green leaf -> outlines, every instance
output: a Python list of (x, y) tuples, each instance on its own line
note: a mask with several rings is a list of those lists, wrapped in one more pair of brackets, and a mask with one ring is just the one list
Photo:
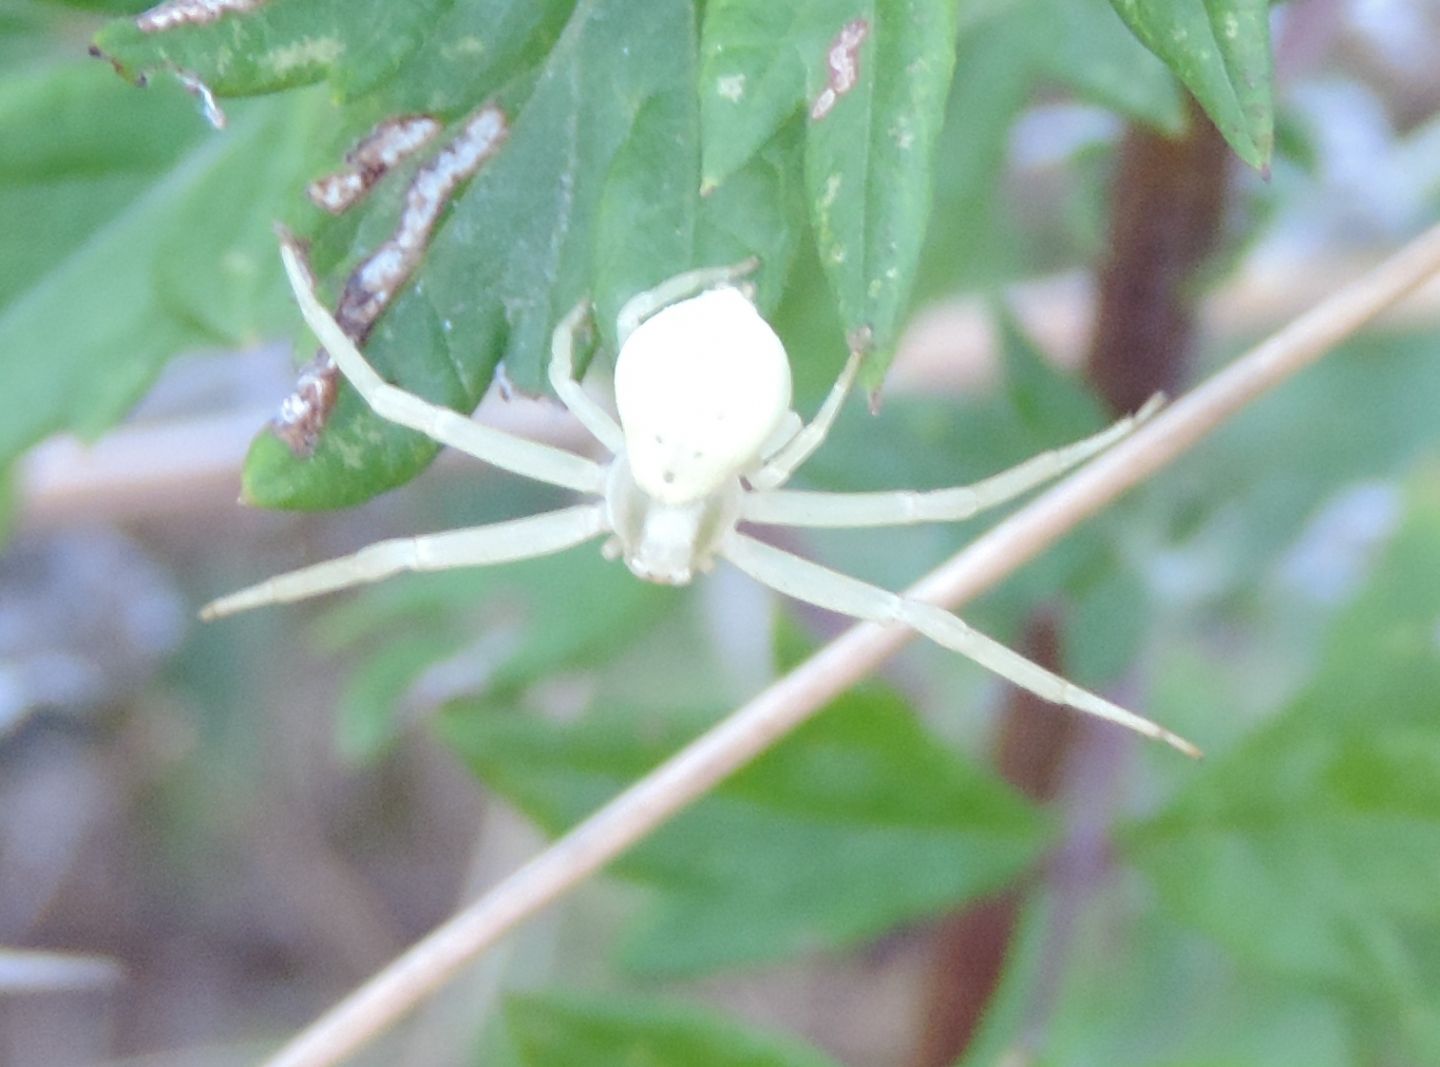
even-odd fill
[[(155, 5), (149, 0), (31, 0), (29, 7), (39, 2), (54, 7), (66, 7), (88, 12), (101, 13), (112, 16), (137, 14)], [(17, 0), (23, 4), (26, 0)]]
[(6, 72), (7, 77), (14, 77), (26, 65), (52, 59), (68, 50), (74, 55), (73, 45), (77, 41), (82, 42), (93, 27), (90, 19), (35, 0), (12, 0), (0, 9), (0, 69)]
[(390, 748), (408, 724), (404, 712), (405, 698), (418, 679), (445, 654), (458, 650), (459, 639), (456, 635), (436, 633), (433, 627), (426, 630), (418, 628), (396, 636), (393, 631), (387, 640), (378, 643), (357, 665), (347, 679), (340, 703), (336, 731), (336, 746), (342, 758), (355, 763), (368, 763), (378, 758)]
[(1440, 725), (1434, 699), (1440, 688), (1440, 569), (1433, 565), (1434, 546), (1440, 542), (1440, 481), (1433, 469), (1412, 495), (1413, 511), (1366, 591), (1334, 625), (1323, 667), (1304, 694), (1252, 739), (1205, 767), (1162, 814), (1135, 829), (1132, 855), (1154, 882), (1166, 907), (1187, 922), (1205, 930), (1245, 961), (1344, 995), (1387, 1019), (1411, 1040), (1435, 1034), (1440, 1007), (1435, 991), (1440, 971), (1440, 901), (1432, 891), (1440, 874)]
[[(366, 351), (375, 364), (410, 389), (464, 411), (475, 405), (502, 358), (512, 382), (527, 390), (540, 388), (552, 326), (587, 290), (604, 179), (647, 102), (688, 83), (693, 74), (693, 16), (688, 3), (640, 4), (638, 0), (598, 0), (581, 4), (534, 76), (533, 88), (517, 87), (504, 102), (511, 128), (503, 149), (454, 200), (411, 283), (395, 300), (372, 332)], [(356, 501), (410, 478), (435, 453), (434, 445), (415, 434), (381, 424), (345, 391), (314, 456), (296, 460), (275, 441), (259, 440), (246, 467), (246, 487), (253, 499), (271, 506), (321, 507)], [(399, 216), (398, 195), (389, 209)]]
[[(967, 1049), (960, 1067), (986, 1067), (1005, 1062), (1007, 1050), (1034, 1044), (1033, 1020), (1037, 1003), (1045, 1003), (1047, 1021), (1034, 1063), (1067, 1067), (1112, 1067), (1117, 1064), (1160, 1064), (1171, 1067), (1341, 1067), (1367, 1061), (1362, 1056), (1346, 1014), (1334, 1000), (1240, 966), (1213, 943), (1150, 906), (1137, 876), (1110, 876), (1090, 907), (1076, 915), (1068, 888), (1037, 894), (1025, 907), (1007, 955), (1007, 965), (1001, 988), (989, 1003), (980, 1030)], [(1068, 940), (1057, 989), (1055, 944), (1057, 935)]]
[(816, 1), (777, 5), (760, 0), (718, 0), (707, 5), (701, 45), (702, 181), (706, 190), (721, 186), (800, 111), (808, 111), (805, 133), (805, 179), (810, 217), (823, 263), (852, 346), (876, 351), (864, 374), (873, 387), (883, 378), (914, 276), (930, 205), (934, 147), (943, 114), (954, 59), (955, 5), (951, 0), (859, 0), (842, 6)]
[(1028, 50), (1035, 39), (1032, 24), (1011, 7), (1004, 14), (964, 28), (959, 36), (955, 70), (946, 117), (937, 141), (933, 214), (919, 264), (916, 287), (921, 300), (952, 294), (958, 288), (986, 286), (1022, 273), (1026, 266), (1020, 231), (1005, 201), (1001, 179), (1008, 157), (1010, 129), (1037, 89), (1037, 73)]
[(700, 196), (699, 117), (690, 83), (694, 72), (676, 80), (688, 86), (650, 98), (640, 109), (633, 128), (610, 166), (598, 210), (593, 297), (602, 335), (612, 352), (618, 343), (613, 326), (621, 306), (629, 297), (698, 264), (723, 266), (757, 254), (764, 268), (758, 277), (757, 304), (766, 311), (777, 305), (796, 250), (795, 219), (798, 189), (786, 173), (796, 168), (796, 144), (782, 139), (755, 156), (723, 187)]
[(114, 77), (99, 64), (61, 65), (0, 86), (0, 138), (8, 145), (0, 171), (0, 208), (15, 239), (0, 270), (0, 371), (6, 382), (5, 418), (0, 419), (0, 465), (48, 433), (65, 429), (92, 437), (118, 418), (144, 391), (167, 358), (184, 346), (254, 343), (263, 324), (277, 322), (284, 308), (282, 285), (273, 272), (269, 225), (289, 192), (297, 159), (303, 158), (316, 114), (309, 97), (259, 102), (237, 110), (225, 135), (212, 134), (193, 118), (194, 105), (177, 86), (159, 86), (145, 94), (116, 90)]
[(1064, 372), (1055, 366), (1028, 335), (1008, 306), (1000, 303), (995, 317), (999, 331), (1000, 351), (1004, 362), (1006, 395), (1024, 423), (1035, 429), (1038, 438), (1046, 440), (1046, 447), (1082, 438), (1103, 428), (1106, 422), (1101, 403), (1078, 377)]
[(1159, 479), (1148, 491), (1167, 524), (1176, 528), (1188, 516), (1187, 527), (1170, 533), (1167, 549), (1171, 564), (1216, 571), (1204, 579), (1215, 584), (1219, 593), (1251, 595), (1280, 555), (1294, 543), (1318, 508), (1340, 491), (1377, 479), (1401, 477), (1434, 448), (1435, 437), (1434, 396), (1440, 395), (1440, 361), (1434, 360), (1435, 335), (1423, 333), (1407, 336), (1366, 335), (1355, 339), (1307, 373), (1255, 404), (1183, 463), (1183, 476)]
[[(431, 0), (406, 6), (360, 0), (342, 10), (313, 0), (276, 0), (250, 11), (156, 32), (133, 19), (114, 22), (98, 43), (125, 71), (198, 76), (222, 97), (266, 93), (324, 78), (336, 100), (303, 168), (277, 160), (292, 182), (289, 200), (270, 211), (311, 241), (321, 289), (333, 302), (353, 272), (392, 239), (406, 206), (408, 185), (485, 100), (504, 109), (508, 140), (438, 216), (416, 268), (397, 288), (364, 342), (368, 358), (398, 385), (461, 411), (472, 409), (500, 364), (521, 389), (541, 389), (551, 329), (582, 295), (597, 300), (601, 340), (613, 342), (613, 314), (623, 299), (683, 268), (759, 255), (761, 310), (775, 308), (796, 252), (797, 217), (806, 202), (844, 327), (858, 344), (868, 328), (878, 352), (866, 374), (878, 382), (911, 288), (929, 207), (933, 151), (954, 56), (955, 14), (953, 0), (863, 0), (847, 11), (814, 0), (776, 10), (753, 0), (721, 0), (704, 6), (703, 42), (692, 0), (545, 0)], [(433, 442), (377, 420), (345, 385), (313, 456), (299, 457), (272, 435), (260, 436), (245, 467), (245, 496), (267, 506), (315, 508), (354, 503), (408, 480), (435, 455)], [(1033, 68), (1120, 99), (1114, 70), (1133, 70), (1131, 107), (1165, 99), (1165, 83), (1113, 28), (1113, 16), (1102, 9), (1079, 16), (1070, 33), (1036, 12), (1057, 0), (1031, 0)], [(447, 125), (436, 141), (386, 175), (363, 202), (334, 219), (300, 205), (303, 181), (338, 167), (342, 151), (383, 119), (421, 111)], [(165, 282), (193, 285), (211, 248), (198, 240)], [(797, 348), (794, 357), (834, 364), (838, 353)]]
[[(260, 93), (326, 76), (338, 92), (337, 127), (352, 141), (379, 119), (420, 109), (450, 124), (420, 156), (388, 173), (366, 200), (337, 220), (304, 214), (295, 228), (311, 237), (322, 288), (337, 294), (348, 275), (389, 240), (405, 210), (407, 186), (424, 160), (441, 151), (483, 100), (498, 102), (509, 122), (505, 145), (453, 198), (437, 220), (419, 265), (366, 337), (365, 354), (386, 375), (407, 389), (459, 410), (473, 409), (502, 361), (512, 384), (532, 392), (542, 387), (553, 325), (583, 296), (594, 296), (605, 338), (613, 341), (613, 315), (625, 298), (689, 266), (761, 256), (761, 308), (777, 300), (795, 250), (783, 153), (757, 157), (722, 194), (700, 201), (698, 116), (694, 95), (697, 27), (690, 1), (591, 0), (526, 4), (513, 0), (437, 0), (427, 5), (377, 5), (371, 16), (298, 0), (279, 0), (244, 16), (152, 34), (118, 23), (101, 37), (102, 47), (129, 69), (182, 69), (198, 75), (222, 95)], [(244, 470), (246, 498), (265, 506), (316, 508), (354, 503), (411, 478), (435, 455), (433, 442), (376, 419), (344, 386), (314, 455), (299, 457), (272, 435), (258, 438)]]
[(817, 4), (807, 1), (779, 5), (756, 0), (710, 0), (705, 9), (700, 46), (699, 99), (702, 118), (702, 185), (707, 191), (719, 186), (754, 157), (767, 142), (800, 111), (805, 89), (807, 56), (824, 51), (826, 27), (815, 19)]
[(504, 1006), (505, 1027), (518, 1051), (519, 1062), (525, 1067), (683, 1067), (836, 1067), (831, 1059), (795, 1039), (756, 1032), (705, 1009), (672, 1003), (545, 994), (507, 997)]
[(1237, 154), (1246, 162), (1262, 171), (1269, 168), (1274, 136), (1273, 77), (1269, 33), (1269, 0), (1110, 0), (1115, 9), (1144, 44), (1160, 57), (1191, 91)]
[(851, 347), (877, 353), (864, 370), (864, 380), (874, 389), (882, 380), (909, 296), (930, 210), (933, 150), (943, 115), (955, 54), (956, 25), (954, 0), (861, 0), (849, 14), (833, 6), (831, 55), (843, 49), (842, 38), (855, 27), (867, 26), (867, 35), (854, 48), (850, 60), (858, 69), (854, 86), (836, 97), (828, 113), (818, 117), (827, 88), (825, 57), (817, 55), (809, 69), (807, 96), (813, 102), (807, 129), (805, 167), (811, 219), (822, 263), (829, 279)]
[(403, 702), (422, 675), (438, 665), (451, 664), (456, 685), (470, 695), (499, 699), (559, 673), (607, 661), (619, 649), (665, 617), (678, 600), (674, 590), (637, 580), (623, 567), (604, 559), (590, 545), (557, 556), (491, 569), (468, 569), (440, 575), (418, 575), (373, 589), (326, 613), (316, 628), (317, 637), (330, 651), (359, 653), (360, 664), (347, 685), (341, 708), (339, 745), (346, 758), (365, 761), (382, 754), (405, 727)]
[(951, 294), (958, 288), (986, 288), (1033, 271), (1037, 260), (1056, 255), (1052, 248), (1026, 248), (1034, 235), (1016, 224), (1003, 181), (1010, 145), (1010, 129), (1027, 104), (1042, 90), (1053, 96), (1054, 86), (1171, 134), (1183, 128), (1186, 112), (1178, 86), (1163, 64), (1134, 38), (1104, 0), (1012, 0), (962, 22), (949, 101), (935, 152), (935, 199), (915, 286), (920, 299)]
[(1021, 1), (1015, 14), (1029, 29), (1029, 44), (1039, 71), (1074, 90), (1078, 95), (1169, 133), (1179, 133), (1186, 121), (1183, 98), (1163, 63), (1138, 43), (1105, 0), (1035, 0), (1027, 4)]
[[(897, 697), (874, 688), (853, 692), (616, 863), (618, 872), (658, 890), (654, 905), (626, 940), (625, 961), (649, 973), (690, 974), (845, 943), (998, 888), (1036, 860), (1049, 836), (1041, 819), (1007, 787), (939, 747)], [(694, 733), (673, 714), (655, 723), (611, 710), (567, 726), (471, 704), (451, 708), (442, 721), (442, 733), (481, 778), (556, 835), (674, 752)]]
[(199, 78), (221, 96), (249, 95), (311, 84), (328, 77), (341, 99), (360, 95), (393, 76), (452, 5), (453, 0), (408, 0), (404, 4), (381, 0), (347, 0), (342, 8), (300, 0), (273, 0), (248, 17), (233, 17), (157, 30), (142, 28), (144, 18), (116, 20), (96, 37), (96, 45), (127, 72), (183, 71)]

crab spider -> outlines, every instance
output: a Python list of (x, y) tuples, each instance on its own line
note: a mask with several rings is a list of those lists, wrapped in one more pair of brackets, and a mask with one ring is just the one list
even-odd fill
[(494, 430), (386, 383), (317, 299), (307, 266), (293, 243), (282, 241), (282, 260), (305, 320), (346, 377), (377, 414), (497, 467), (581, 494), (583, 503), (532, 517), (443, 533), (379, 542), (349, 556), (299, 569), (214, 601), (201, 612), (208, 620), (268, 604), (303, 599), (402, 573), (496, 564), (547, 555), (605, 535), (603, 552), (646, 581), (684, 585), (722, 559), (784, 595), (861, 620), (907, 626), (1045, 699), (1122, 725), (1196, 755), (1194, 746), (1169, 731), (1031, 662), (938, 606), (905, 598), (757, 540), (739, 529), (743, 522), (804, 527), (864, 527), (961, 520), (1014, 498), (1089, 459), (1129, 433), (1158, 406), (1158, 399), (1092, 437), (1040, 455), (971, 486), (924, 492), (830, 493), (785, 490), (782, 485), (824, 440), (855, 379), (860, 356), (853, 354), (814, 419), (807, 425), (791, 408), (791, 374), (782, 342), (754, 307), (740, 281), (758, 266), (756, 261), (683, 273), (629, 300), (617, 316), (619, 348), (614, 379), (619, 422), (583, 391), (573, 372), (574, 341), (590, 307), (583, 301), (562, 320), (553, 336), (549, 375), (554, 390), (579, 421), (613, 456), (606, 464)]

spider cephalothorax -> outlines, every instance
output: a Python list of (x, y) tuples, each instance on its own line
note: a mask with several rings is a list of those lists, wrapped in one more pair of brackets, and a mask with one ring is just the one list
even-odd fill
[(376, 543), (351, 556), (307, 567), (217, 600), (202, 612), (211, 618), (270, 603), (297, 600), (402, 572), (494, 564), (546, 555), (604, 535), (606, 556), (622, 559), (637, 577), (658, 583), (683, 584), (721, 558), (785, 595), (878, 624), (904, 624), (1046, 699), (1125, 725), (1194, 754), (1189, 742), (1026, 659), (933, 604), (911, 600), (783, 551), (740, 531), (742, 522), (808, 527), (861, 527), (958, 520), (1015, 497), (1086, 460), (1128, 433), (1156, 407), (1156, 402), (1088, 439), (1038, 456), (972, 486), (926, 492), (824, 493), (785, 490), (784, 483), (823, 441), (854, 380), (860, 358), (853, 354), (814, 420), (807, 424), (791, 409), (791, 375), (783, 344), (752, 303), (740, 280), (759, 265), (754, 261), (684, 273), (632, 298), (618, 314), (615, 388), (619, 422), (580, 387), (573, 374), (574, 339), (590, 310), (583, 301), (556, 328), (549, 371), (553, 388), (584, 427), (612, 454), (604, 463), (491, 429), (399, 389), (380, 378), (318, 300), (298, 250), (286, 241), (281, 255), (306, 321), (354, 387), (378, 415), (501, 468), (582, 494), (581, 504), (505, 523)]

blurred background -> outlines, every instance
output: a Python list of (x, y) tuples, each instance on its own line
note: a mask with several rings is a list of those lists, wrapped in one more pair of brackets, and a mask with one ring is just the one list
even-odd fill
[[(1206, 766), (1032, 704), (953, 656), (914, 646), (802, 738), (668, 829), (615, 872), (514, 936), (364, 1063), (606, 1062), (533, 1037), (564, 1030), (550, 1001), (505, 1001), (506, 991), (560, 988), (605, 996), (682, 998), (729, 1025), (791, 1032), (842, 1064), (1415, 1065), (1440, 1060), (1440, 290), (1432, 286), (970, 609), (976, 624), (1202, 744)], [(238, 351), (190, 352), (172, 360), (137, 408), (95, 441), (48, 437), (9, 469), (0, 560), (0, 1065), (250, 1063), (567, 825), (841, 628), (722, 573), (686, 592), (644, 588), (589, 549), (493, 573), (404, 579), (360, 593), (201, 626), (196, 609), (213, 596), (383, 538), (532, 513), (560, 497), (447, 454), (418, 480), (355, 509), (285, 514), (236, 505), (245, 450), (293, 386), (296, 359), (278, 332)], [(854, 404), (804, 477), (815, 488), (936, 487), (975, 479), (1084, 432), (1161, 388), (1180, 391), (1440, 218), (1440, 8), (1431, 0), (1297, 0), (1274, 11), (1278, 151), (1268, 178), (1241, 166), (1200, 113), (1169, 138), (1069, 92), (1047, 71), (971, 85), (982, 58), (1005, 54), (1005, 5), (963, 37), (915, 311), (875, 415)], [(85, 254), (80, 216), (47, 217), (43, 184), (82, 181), (84, 166), (26, 169), (25, 152), (62, 159), (66, 127), (0, 144), (0, 338), (54, 240)], [(79, 65), (98, 16), (0, 0), (0, 127), (33, 105), (24, 92), (57, 65)], [(975, 536), (969, 528), (785, 535), (787, 546), (896, 589)], [(815, 263), (801, 263), (777, 319), (787, 339), (842, 350)], [(480, 409), (484, 420), (580, 450), (586, 441), (556, 404), (495, 394)], [(72, 302), (104, 341), (124, 270), (97, 273)], [(835, 365), (811, 359), (800, 380), (801, 411), (812, 409)], [(122, 175), (92, 194), (122, 205), (138, 194)], [(34, 349), (0, 356), (21, 376), (48, 357)], [(591, 1005), (606, 1021), (649, 1018)]]

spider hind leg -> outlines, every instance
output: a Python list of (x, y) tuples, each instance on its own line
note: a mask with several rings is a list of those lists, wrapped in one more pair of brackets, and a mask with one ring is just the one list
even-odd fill
[(1164, 742), (1193, 758), (1202, 755), (1196, 746), (1168, 730), (1062, 678), (970, 627), (956, 616), (935, 605), (912, 600), (773, 547), (736, 532), (727, 539), (721, 553), (749, 576), (784, 594), (819, 607), (875, 623), (906, 625), (946, 648), (961, 653), (992, 672), (1042, 698), (1112, 722)]

